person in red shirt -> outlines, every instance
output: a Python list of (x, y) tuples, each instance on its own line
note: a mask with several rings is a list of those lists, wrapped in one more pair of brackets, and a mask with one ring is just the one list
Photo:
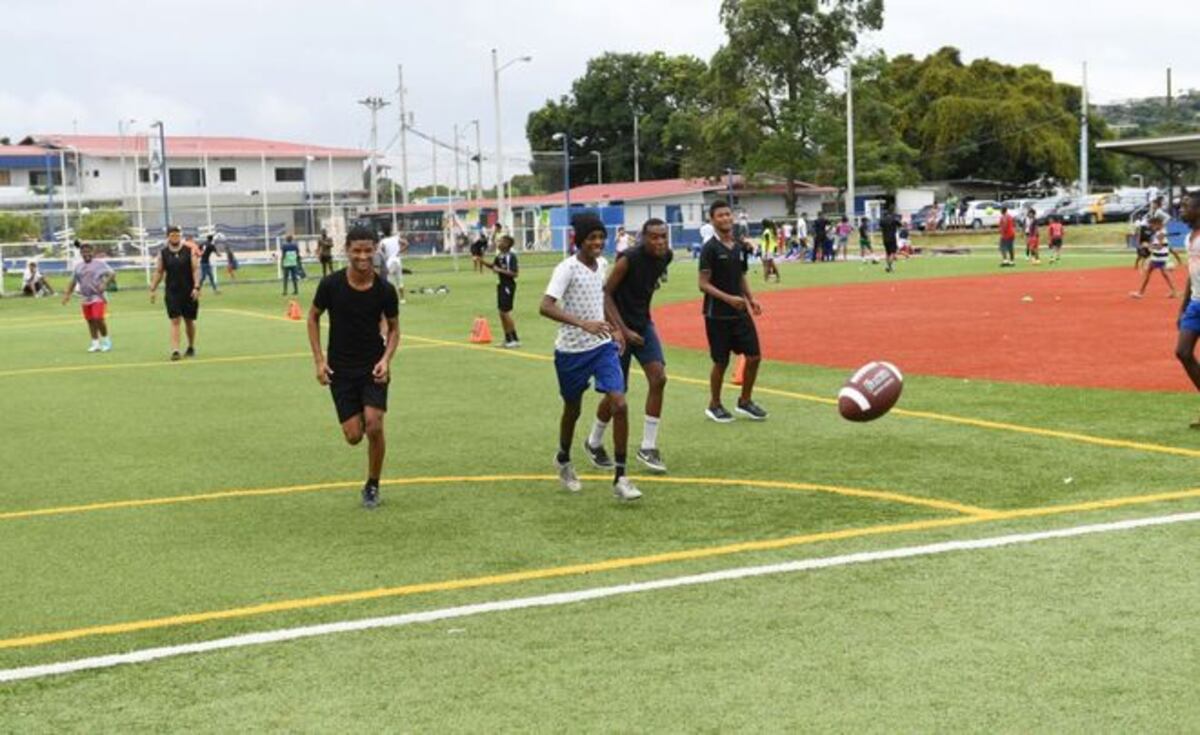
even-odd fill
[(1049, 246), (1052, 254), (1050, 262), (1052, 266), (1059, 261), (1064, 237), (1064, 225), (1060, 218), (1056, 216), (1052, 216), (1049, 221), (1048, 226), (1048, 234), (1050, 241)]
[(1000, 252), (1002, 260), (1001, 267), (1015, 267), (1014, 244), (1016, 233), (1015, 220), (1008, 211), (1007, 207), (1002, 207), (999, 224), (1000, 234)]
[(1030, 208), (1027, 212), (1024, 227), (1026, 239), (1026, 247), (1033, 265), (1041, 265), (1039, 253), (1040, 243), (1040, 234), (1037, 222), (1036, 213), (1034, 209)]

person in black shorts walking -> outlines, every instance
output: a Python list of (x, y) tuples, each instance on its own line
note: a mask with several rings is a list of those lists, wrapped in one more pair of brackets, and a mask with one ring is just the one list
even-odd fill
[[(642, 443), (636, 455), (639, 461), (652, 471), (665, 473), (667, 469), (658, 449), (657, 439), (667, 379), (663, 349), (651, 317), (650, 306), (654, 294), (665, 277), (673, 255), (668, 243), (667, 225), (662, 219), (653, 218), (644, 222), (638, 244), (619, 253), (605, 284), (606, 312), (612, 316), (615, 328), (625, 336), (626, 349), (621, 353), (621, 366), (627, 394), (631, 360), (636, 357), (643, 370), (648, 383)], [(610, 403), (607, 397), (598, 406), (596, 421), (586, 447), (594, 459), (608, 460), (603, 448), (603, 437), (612, 415)]]
[[(308, 336), (316, 368), (317, 382), (330, 387), (338, 418), (346, 441), (351, 445), (358, 445), (365, 435), (368, 441), (368, 478), (362, 490), (362, 505), (371, 510), (379, 505), (379, 484), (385, 453), (384, 420), (386, 412), (391, 362), (399, 342), (397, 291), (375, 273), (372, 262), (378, 245), (377, 236), (371, 228), (355, 226), (347, 235), (346, 252), (349, 262), (347, 267), (323, 278), (317, 288), (307, 320)], [(329, 313), (330, 327), (327, 356), (321, 349), (320, 320), (325, 311)], [(379, 325), (381, 318), (387, 321), (386, 341), (380, 338)]]
[(156, 269), (150, 287), (150, 301), (154, 304), (158, 285), (165, 279), (164, 300), (171, 327), (171, 361), (180, 360), (180, 320), (184, 322), (188, 344), (184, 357), (195, 357), (196, 321), (198, 314), (200, 292), (199, 259), (191, 248), (185, 247), (181, 241), (181, 232), (179, 226), (169, 226), (167, 233), (167, 244), (159, 253), (156, 259)]
[(768, 414), (751, 399), (761, 359), (761, 353), (757, 333), (752, 316), (761, 314), (761, 305), (754, 299), (745, 277), (747, 268), (746, 253), (734, 239), (732, 210), (723, 199), (710, 204), (710, 220), (717, 234), (706, 242), (701, 251), (699, 267), (699, 288), (704, 294), (703, 313), (713, 366), (710, 375), (710, 403), (705, 413), (708, 418), (719, 423), (729, 423), (735, 419), (722, 405), (721, 393), (724, 376), (732, 352), (743, 355), (746, 361), (741, 394), (736, 407), (737, 412), (753, 420), (765, 420)]
[(318, 259), (321, 267), (323, 277), (334, 272), (333, 257), (333, 250), (334, 242), (325, 229), (322, 229), (317, 244)]
[(214, 242), (214, 235), (208, 235), (200, 257), (201, 275), (199, 285), (202, 289), (203, 285), (207, 280), (210, 284), (214, 293), (219, 293), (211, 260), (213, 255), (218, 253), (218, 249)]
[(511, 252), (514, 242), (512, 237), (505, 235), (498, 240), (499, 252), (491, 263), (483, 264), (495, 273), (499, 280), (497, 287), (497, 305), (505, 336), (503, 347), (509, 349), (521, 347), (512, 314), (519, 270), (518, 258)]
[(893, 272), (898, 249), (898, 242), (897, 235), (900, 228), (900, 219), (888, 208), (881, 216), (879, 223), (881, 238), (885, 252), (885, 272)]

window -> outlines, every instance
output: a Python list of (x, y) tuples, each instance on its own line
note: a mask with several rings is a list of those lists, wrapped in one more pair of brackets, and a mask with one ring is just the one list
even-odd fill
[(148, 168), (140, 168), (138, 172), (138, 178), (141, 183), (150, 183), (150, 172)]
[(55, 186), (62, 186), (62, 176), (60, 170), (52, 170), (47, 178), (47, 172), (43, 170), (30, 170), (30, 187), (43, 187), (50, 183)]
[(223, 167), (219, 169), (219, 181), (222, 183), (233, 183), (237, 181), (237, 170), (233, 167)]
[(169, 181), (169, 186), (175, 188), (196, 188), (205, 186), (204, 175), (204, 170), (201, 168), (171, 168), (168, 173)]
[(11, 186), (11, 172), (8, 170), (0, 170), (0, 186)]
[(304, 174), (305, 172), (303, 167), (276, 167), (274, 170), (276, 182), (303, 182), (305, 178)]

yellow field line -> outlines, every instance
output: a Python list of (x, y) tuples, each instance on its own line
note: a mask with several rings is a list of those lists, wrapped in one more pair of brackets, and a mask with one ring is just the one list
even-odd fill
[(814, 543), (929, 530), (1031, 517), (1083, 512), (1147, 503), (1200, 497), (1200, 488), (1172, 493), (1163, 493), (1065, 505), (1000, 511), (985, 515), (964, 515), (946, 518), (862, 527), (729, 544), (492, 575), (413, 584), (279, 601), (225, 609), (22, 636), (0, 640), (0, 650), (31, 647), (89, 637), (130, 633), (163, 628), (250, 617), (280, 612), (304, 610), (327, 606), (428, 593), (464, 590), (628, 569), (661, 564), (700, 560), (749, 552), (775, 550)]
[(200, 365), (234, 363), (283, 359), (311, 356), (311, 352), (293, 352), (270, 354), (189, 359), (177, 361), (162, 360), (131, 363), (98, 363), (90, 365), (79, 365), (31, 368), (0, 371), (0, 377), (9, 377), (25, 375), (46, 374), (142, 368), (156, 368), (169, 367), (176, 368), (188, 365)]
[[(637, 482), (683, 485), (705, 485), (783, 489), (824, 493), (925, 507), (971, 515), (991, 516), (995, 511), (944, 500), (918, 497), (898, 493), (809, 483), (747, 479), (695, 478), (652, 476), (635, 476)], [(127, 509), (252, 497), (279, 495), (357, 487), (359, 482), (331, 482), (269, 488), (240, 489), (179, 496), (112, 501), (20, 511), (0, 512), (0, 521), (75, 514), (107, 510)], [(398, 486), (508, 482), (540, 482), (558, 480), (555, 475), (531, 474), (414, 477), (383, 480), (382, 485)], [(606, 476), (584, 475), (582, 479), (600, 481), (611, 479)]]

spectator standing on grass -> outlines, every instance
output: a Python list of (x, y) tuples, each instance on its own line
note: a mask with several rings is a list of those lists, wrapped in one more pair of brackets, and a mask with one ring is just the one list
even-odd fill
[(472, 259), (473, 271), (482, 273), (485, 267), (484, 258), (488, 245), (488, 241), (485, 232), (481, 229), (477, 234), (476, 238), (470, 243), (470, 252)]
[(188, 345), (184, 356), (190, 358), (195, 356), (196, 323), (201, 292), (199, 286), (199, 259), (193, 250), (182, 245), (180, 227), (172, 225), (167, 228), (167, 244), (160, 251), (156, 259), (156, 268), (149, 288), (151, 304), (155, 303), (158, 285), (165, 280), (164, 301), (170, 323), (171, 361), (180, 360), (180, 329), (182, 320), (186, 334)]
[[(1194, 386), (1200, 391), (1200, 366), (1194, 354), (1197, 341), (1200, 337), (1200, 191), (1182, 196), (1180, 217), (1190, 229), (1186, 242), (1188, 275), (1177, 322), (1178, 332), (1176, 355)], [(1200, 418), (1190, 424), (1191, 429), (1200, 429)]]
[(208, 235), (200, 256), (201, 260), (201, 275), (200, 284), (201, 288), (206, 280), (209, 282), (214, 293), (219, 293), (214, 271), (211, 261), (212, 256), (218, 252), (215, 244), (213, 235)]
[(797, 219), (795, 227), (795, 235), (798, 245), (796, 256), (803, 259), (808, 246), (809, 231), (807, 219), (807, 213), (803, 212)]
[(951, 194), (947, 198), (942, 208), (944, 229), (951, 229), (956, 223), (956, 219), (958, 204), (958, 200), (955, 195)]
[(870, 230), (870, 223), (868, 218), (865, 216), (860, 219), (858, 227), (859, 239), (860, 257), (863, 263), (868, 263), (875, 264), (878, 262), (874, 255), (871, 243)]
[(330, 274), (334, 271), (333, 260), (333, 240), (323, 228), (317, 243), (317, 252), (318, 260), (321, 266), (322, 277)]
[(882, 213), (879, 224), (885, 255), (885, 272), (891, 273), (894, 269), (894, 265), (899, 247), (897, 237), (900, 226), (900, 221), (889, 207)]
[(289, 279), (292, 281), (293, 295), (298, 295), (298, 287), (301, 259), (301, 253), (292, 235), (287, 235), (285, 241), (280, 250), (280, 260), (282, 268), (282, 275), (283, 295), (287, 294), (287, 286)]
[(497, 293), (497, 306), (505, 337), (503, 347), (509, 349), (517, 348), (521, 346), (512, 315), (517, 285), (516, 281), (519, 274), (519, 266), (517, 256), (512, 252), (513, 240), (510, 236), (501, 236), (499, 243), (500, 249), (493, 262), (485, 265), (498, 276)]
[(106, 299), (105, 292), (115, 273), (103, 260), (95, 259), (91, 243), (79, 243), (78, 247), (82, 262), (76, 264), (69, 284), (62, 300), (64, 306), (69, 302), (71, 296), (77, 289), (82, 299), (82, 313), (89, 330), (91, 341), (88, 352), (109, 352), (112, 347), (106, 322)]
[(1026, 240), (1026, 247), (1033, 265), (1040, 265), (1040, 233), (1037, 221), (1036, 213), (1031, 207), (1026, 214), (1024, 227)]
[(1060, 260), (1061, 250), (1064, 242), (1065, 230), (1062, 220), (1056, 215), (1052, 215), (1049, 219), (1047, 227), (1049, 240), (1049, 245), (1051, 252), (1051, 265), (1055, 264)]
[(848, 245), (850, 236), (854, 229), (846, 215), (843, 215), (835, 229), (837, 240), (837, 246), (844, 260), (848, 259)]
[(813, 253), (813, 261), (825, 261), (829, 259), (828, 255), (830, 251), (827, 232), (828, 222), (825, 218), (823, 213), (819, 212), (813, 223), (812, 232), (813, 243), (812, 247)]
[(1007, 207), (1002, 206), (999, 227), (1000, 242), (999, 246), (1001, 257), (1001, 267), (1015, 267), (1015, 260), (1014, 243), (1016, 235), (1016, 227), (1014, 218), (1008, 211)]
[(770, 220), (764, 219), (762, 223), (763, 229), (761, 251), (761, 259), (763, 268), (764, 282), (768, 282), (773, 274), (777, 282), (780, 282), (780, 274), (776, 261), (780, 245), (780, 240), (776, 232), (775, 224)]

